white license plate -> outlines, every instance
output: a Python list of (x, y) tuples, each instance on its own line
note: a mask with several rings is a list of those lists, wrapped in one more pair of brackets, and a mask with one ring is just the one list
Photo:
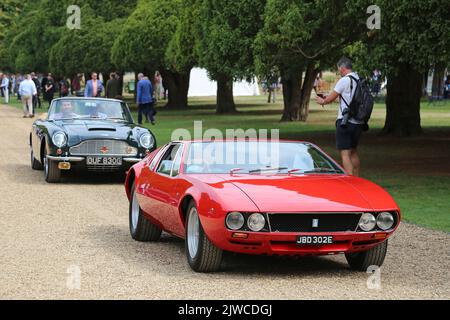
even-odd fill
[(95, 165), (108, 166), (118, 166), (122, 165), (122, 158), (120, 157), (87, 157), (86, 160), (87, 165), (92, 165), (97, 166)]
[(333, 236), (298, 236), (297, 239), (297, 244), (300, 245), (320, 245), (333, 244)]

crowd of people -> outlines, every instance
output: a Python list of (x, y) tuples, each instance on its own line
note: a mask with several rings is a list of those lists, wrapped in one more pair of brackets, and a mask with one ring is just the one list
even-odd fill
[[(89, 80), (85, 81), (83, 73), (77, 74), (71, 80), (65, 77), (56, 80), (51, 72), (46, 75), (34, 73), (29, 74), (12, 74), (0, 73), (0, 91), (4, 104), (9, 104), (12, 97), (16, 97), (23, 105), (24, 117), (34, 118), (35, 114), (35, 110), (42, 107), (43, 103), (41, 98), (50, 106), (56, 95), (60, 97), (74, 96), (83, 97), (103, 97), (122, 100), (122, 81), (118, 72), (111, 72), (105, 85), (96, 72), (91, 73)], [(144, 121), (151, 122), (154, 126), (156, 111), (154, 107), (157, 101), (161, 99), (162, 94), (167, 99), (167, 90), (163, 88), (163, 80), (160, 73), (156, 72), (152, 82), (149, 77), (142, 74), (138, 74), (138, 79), (136, 97), (136, 101), (138, 105), (138, 121), (140, 125)]]

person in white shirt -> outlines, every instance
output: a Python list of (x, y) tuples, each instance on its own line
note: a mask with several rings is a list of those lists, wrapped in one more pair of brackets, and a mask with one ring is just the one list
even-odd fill
[(20, 83), (19, 89), (19, 93), (21, 97), (23, 105), (24, 118), (28, 117), (33, 118), (34, 116), (33, 100), (33, 96), (37, 96), (37, 90), (36, 86), (34, 82), (31, 78), (31, 74), (30, 76), (29, 74), (25, 76), (25, 80)]
[(361, 135), (363, 131), (363, 123), (356, 120), (348, 116), (348, 107), (351, 103), (357, 87), (358, 75), (352, 69), (352, 61), (345, 57), (338, 61), (338, 68), (339, 72), (342, 77), (337, 83), (333, 92), (325, 98), (317, 97), (317, 103), (320, 105), (330, 104), (340, 97), (338, 115), (336, 123), (336, 133), (337, 147), (340, 152), (344, 169), (350, 174), (356, 176), (360, 176), (360, 160), (357, 149)]
[(5, 74), (3, 74), (1, 83), (0, 87), (3, 93), (4, 97), (4, 102), (7, 104), (9, 104), (9, 85), (10, 81), (7, 75)]

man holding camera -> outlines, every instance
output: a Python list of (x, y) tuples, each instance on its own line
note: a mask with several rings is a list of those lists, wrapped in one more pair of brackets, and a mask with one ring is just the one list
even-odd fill
[(337, 147), (340, 152), (344, 168), (350, 175), (359, 176), (360, 172), (360, 160), (357, 151), (359, 140), (364, 129), (364, 123), (351, 117), (349, 107), (355, 94), (356, 89), (359, 78), (357, 74), (352, 69), (352, 61), (347, 58), (342, 58), (337, 64), (339, 72), (342, 77), (337, 83), (333, 92), (325, 98), (317, 97), (317, 103), (321, 105), (330, 104), (338, 98), (340, 98), (339, 105), (338, 116), (336, 124), (336, 133)]

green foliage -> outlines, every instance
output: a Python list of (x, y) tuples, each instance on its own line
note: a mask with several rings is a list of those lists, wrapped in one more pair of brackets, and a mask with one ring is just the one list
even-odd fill
[(168, 0), (163, 2), (155, 0), (140, 0), (135, 11), (130, 15), (116, 39), (112, 48), (112, 61), (119, 67), (125, 70), (140, 70), (163, 67), (167, 67), (165, 58), (168, 45), (176, 30), (179, 20), (182, 4), (182, 0)]
[(371, 38), (346, 49), (357, 61), (359, 67), (367, 72), (376, 68), (381, 68), (386, 74), (396, 74), (398, 64), (403, 63), (413, 66), (417, 71), (426, 72), (434, 63), (447, 62), (450, 58), (450, 38), (448, 34), (448, 26), (450, 22), (449, 5), (447, 0), (414, 1), (404, 0), (391, 1), (387, 0), (378, 0), (374, 3), (380, 7), (382, 16), (381, 25), (381, 30), (376, 31)]
[(73, 30), (65, 29), (60, 39), (55, 43), (50, 52), (50, 69), (57, 74), (66, 75), (72, 75), (76, 73), (96, 71), (99, 72), (109, 72), (115, 69), (115, 65), (111, 62), (110, 55), (110, 51), (116, 36), (119, 32), (124, 19), (117, 19), (110, 21), (105, 21), (100, 17), (89, 16), (86, 8), (83, 15), (83, 27), (79, 30)]
[(369, 1), (361, 0), (316, 0), (312, 1), (300, 0), (267, 0), (264, 16), (264, 26), (255, 39), (256, 54), (256, 65), (259, 74), (266, 75), (275, 65), (282, 69), (287, 69), (291, 72), (302, 72), (309, 60), (316, 61), (326, 66), (333, 64), (337, 58), (342, 52), (342, 48), (362, 37), (366, 31), (366, 11)]
[(262, 26), (262, 15), (266, 0), (244, 0), (240, 1), (226, 0), (202, 0), (201, 17), (202, 24), (198, 50), (200, 65), (207, 69), (212, 79), (217, 79), (218, 75), (223, 74), (228, 76), (237, 80), (245, 78), (250, 78), (254, 73), (254, 38)]
[[(1, 62), (5, 65), (9, 65), (18, 72), (29, 72), (33, 70), (44, 72), (51, 70), (55, 73), (70, 75), (75, 71), (99, 70), (108, 71), (113, 68), (110, 57), (110, 52), (115, 36), (118, 32), (124, 18), (128, 16), (137, 4), (137, 0), (122, 1), (116, 0), (108, 0), (95, 2), (86, 0), (37, 0), (26, 4), (21, 13), (14, 18), (15, 27), (8, 30), (7, 35), (9, 48), (1, 50), (2, 57), (10, 57)], [(81, 30), (69, 30), (66, 25), (68, 16), (67, 9), (69, 5), (78, 5), (81, 9)]]
[(11, 41), (9, 49), (9, 54), (13, 59), (12, 63), (16, 71), (21, 72), (30, 72), (34, 70), (38, 70), (44, 72), (48, 72), (48, 61), (49, 51), (51, 47), (59, 37), (60, 31), (57, 27), (60, 23), (66, 23), (60, 13), (65, 12), (65, 8), (62, 2), (54, 0), (43, 0), (38, 2), (33, 2), (25, 6), (21, 15), (16, 17), (16, 28), (8, 30), (11, 34)]
[(0, 4), (0, 45), (5, 38), (8, 28), (12, 27), (15, 17), (19, 15), (23, 6), (23, 2), (19, 0), (2, 0)]
[(198, 57), (197, 53), (198, 47), (198, 40), (200, 36), (200, 30), (201, 26), (200, 19), (200, 8), (201, 0), (184, 0), (180, 10), (181, 14), (175, 31), (168, 45), (166, 52), (166, 64), (171, 66), (176, 72), (187, 72), (197, 64), (198, 64)]

